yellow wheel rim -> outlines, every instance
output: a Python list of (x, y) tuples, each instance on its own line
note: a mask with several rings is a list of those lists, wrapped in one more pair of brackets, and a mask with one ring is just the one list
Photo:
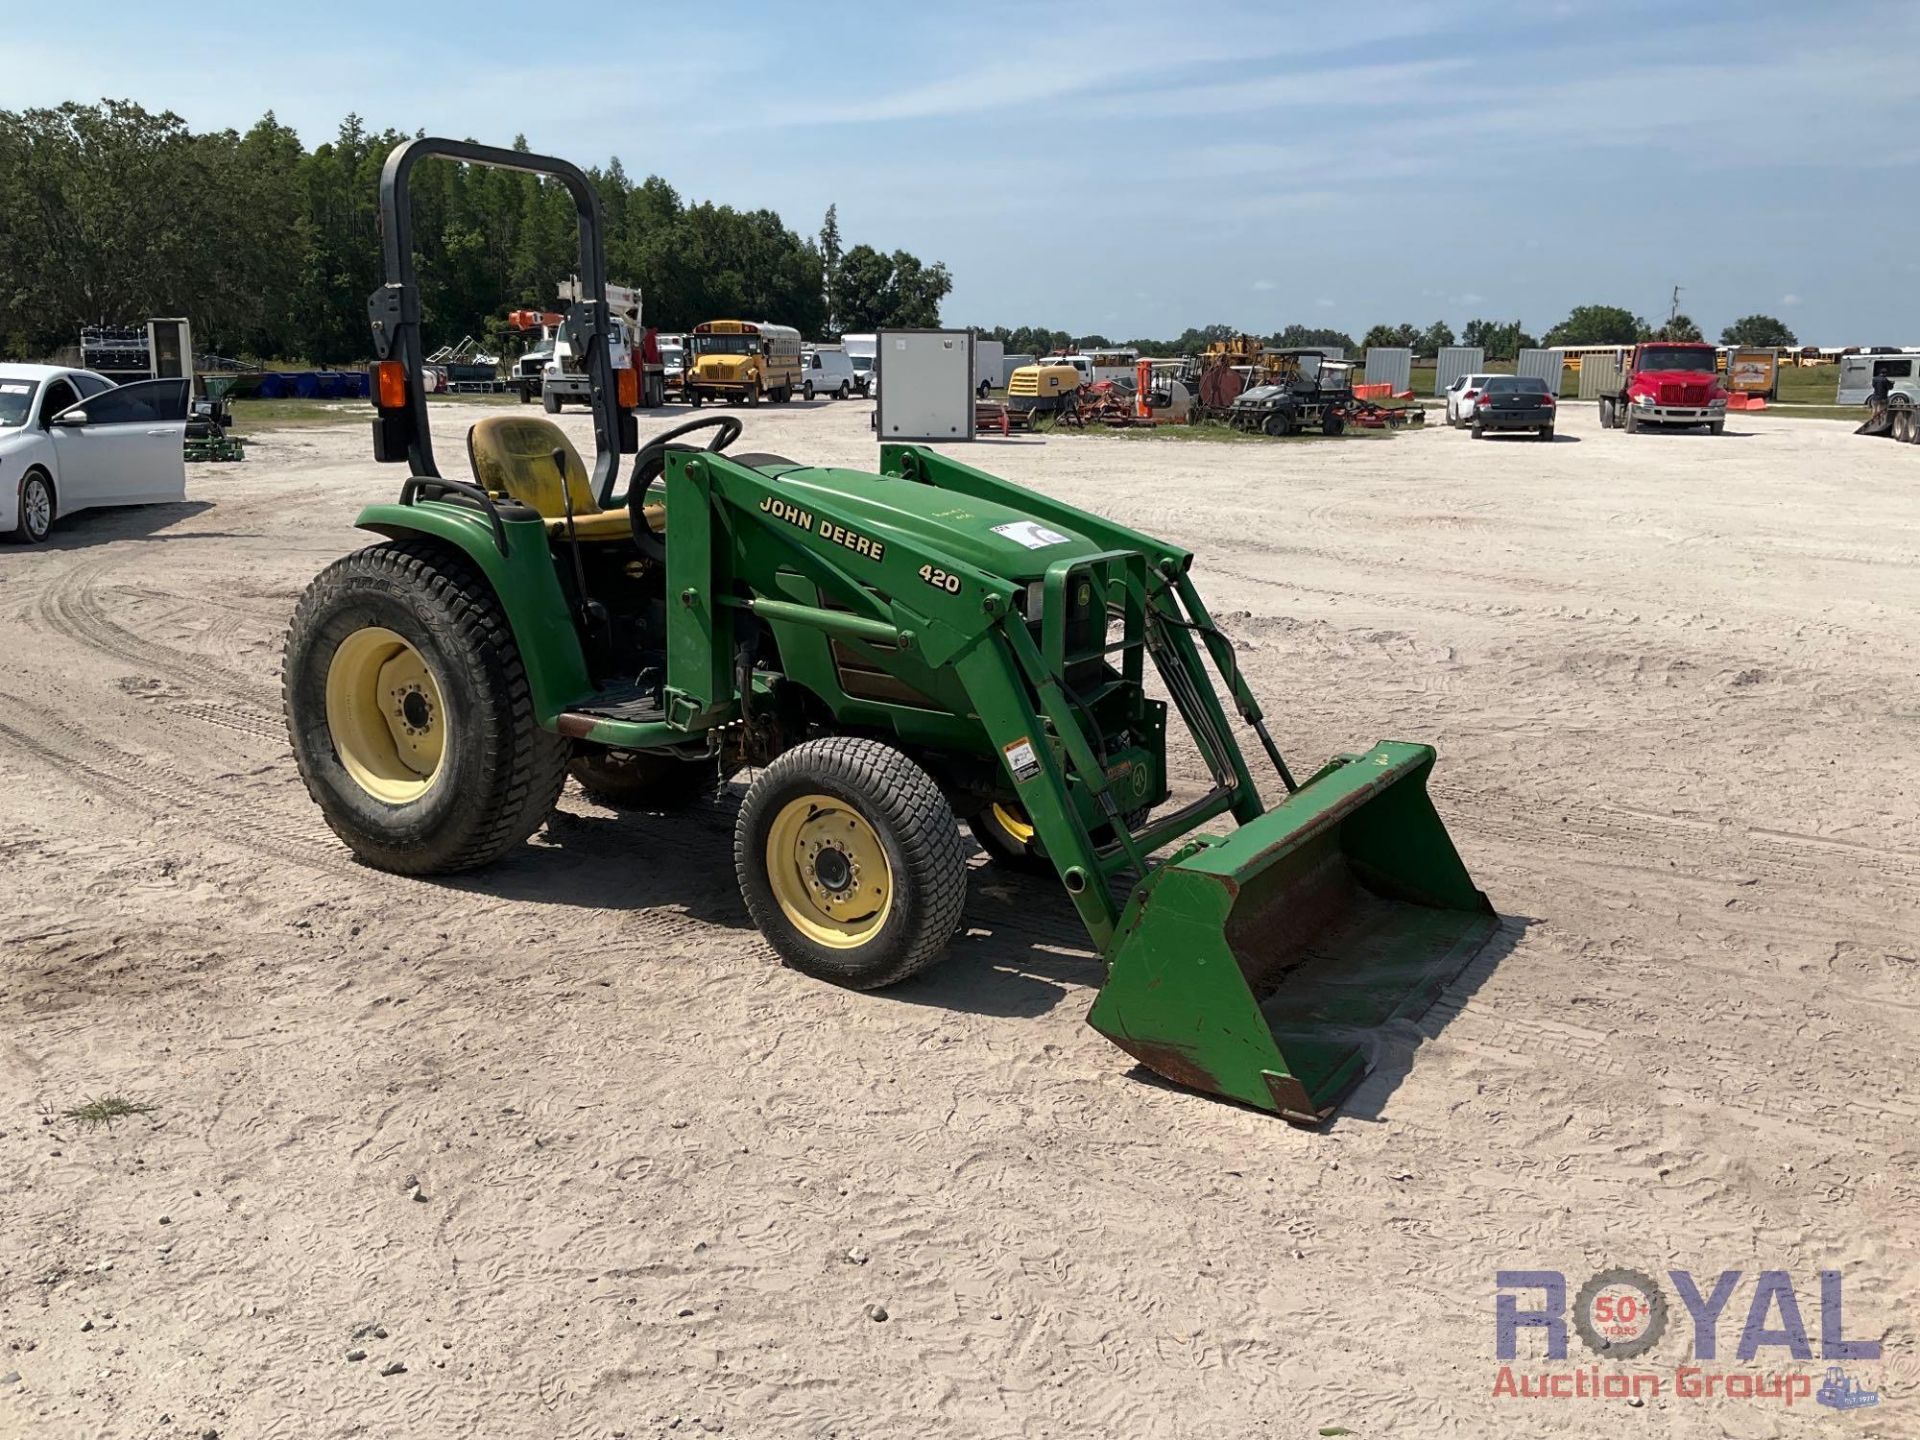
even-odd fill
[(1025, 846), (1031, 846), (1036, 833), (1035, 828), (1018, 805), (1011, 806), (994, 803), (991, 808), (991, 814), (994, 821), (1007, 836)]
[(351, 778), (368, 794), (387, 804), (404, 804), (422, 797), (437, 779), (444, 758), (449, 724), (437, 681), (418, 650), (400, 635), (385, 628), (369, 627), (350, 634), (336, 650), (327, 673), (325, 697), (328, 726), (336, 754)]
[(808, 794), (788, 802), (775, 817), (766, 840), (766, 868), (773, 895), (789, 922), (807, 939), (829, 948), (852, 949), (867, 943), (882, 928), (890, 912), (894, 881), (886, 853), (873, 826), (846, 802), (823, 794)]

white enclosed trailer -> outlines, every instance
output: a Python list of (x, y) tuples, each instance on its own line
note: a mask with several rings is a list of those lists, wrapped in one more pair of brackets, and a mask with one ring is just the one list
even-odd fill
[(974, 439), (975, 374), (974, 335), (971, 330), (894, 330), (878, 332), (876, 352), (880, 385), (875, 427), (880, 440), (956, 441)]

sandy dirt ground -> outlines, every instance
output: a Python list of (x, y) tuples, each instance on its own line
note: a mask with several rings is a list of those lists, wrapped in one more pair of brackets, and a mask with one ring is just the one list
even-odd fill
[[(46, 547), (0, 553), (0, 1436), (77, 1437), (1129, 1436), (1358, 1436), (1920, 1434), (1917, 1130), (1920, 1079), (1920, 453), (1818, 422), (1737, 418), (1729, 436), (1622, 436), (1570, 405), (1553, 446), (1452, 433), (1257, 446), (1077, 437), (974, 445), (973, 462), (1185, 544), (1298, 769), (1382, 737), (1434, 742), (1436, 804), (1505, 923), (1498, 939), (1318, 1134), (1148, 1081), (1082, 1021), (1102, 973), (1057, 886), (976, 869), (965, 935), (942, 966), (891, 993), (847, 994), (782, 969), (749, 925), (730, 873), (733, 794), (689, 816), (611, 815), (574, 794), (507, 864), (449, 883), (398, 880), (353, 864), (297, 782), (280, 719), (278, 661), (288, 613), (311, 574), (364, 539), (351, 517), (400, 478), (370, 461), (364, 427), (269, 433), (242, 466), (191, 467), (189, 505), (74, 518)], [(1571, 1287), (1606, 1267), (1743, 1274), (1721, 1327), (1720, 1368), (1820, 1374), (1818, 1270), (1844, 1272), (1847, 1335), (1884, 1341), (1883, 1361), (1851, 1367), (1883, 1400), (1855, 1414), (1742, 1399), (1526, 1400), (1495, 1396), (1495, 1272), (1554, 1268)], [(871, 464), (866, 405), (819, 404), (753, 414), (747, 444), (801, 458)], [(1790, 1272), (1816, 1353), (1731, 1359), (1760, 1270)], [(62, 1112), (103, 1095), (150, 1102), (152, 1113), (89, 1129)], [(1672, 1377), (1692, 1334), (1679, 1314), (1641, 1366)], [(472, 410), (440, 411), (449, 458)]]

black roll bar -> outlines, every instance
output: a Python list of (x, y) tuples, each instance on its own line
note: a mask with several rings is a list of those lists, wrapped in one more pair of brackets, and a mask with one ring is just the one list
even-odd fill
[(559, 179), (573, 198), (578, 222), (580, 295), (567, 310), (568, 343), (582, 360), (590, 382), (595, 439), (592, 486), (603, 504), (611, 497), (618, 473), (620, 446), (618, 396), (609, 343), (611, 324), (607, 311), (604, 230), (598, 199), (586, 174), (574, 164), (557, 158), (438, 137), (420, 137), (399, 144), (385, 160), (379, 192), (386, 283), (369, 298), (368, 307), (377, 357), (402, 361), (408, 373), (408, 463), (413, 476), (441, 478), (433, 454), (424, 386), (424, 345), (420, 330), (421, 304), (414, 254), (410, 183), (413, 167), (422, 159), (433, 157)]

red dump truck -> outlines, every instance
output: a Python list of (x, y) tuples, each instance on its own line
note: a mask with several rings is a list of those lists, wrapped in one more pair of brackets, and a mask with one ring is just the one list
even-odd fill
[(1723, 433), (1729, 394), (1716, 369), (1716, 349), (1712, 344), (1653, 341), (1636, 344), (1625, 366), (1618, 391), (1599, 397), (1602, 428), (1623, 428), (1630, 433), (1654, 427), (1705, 427), (1713, 434)]

